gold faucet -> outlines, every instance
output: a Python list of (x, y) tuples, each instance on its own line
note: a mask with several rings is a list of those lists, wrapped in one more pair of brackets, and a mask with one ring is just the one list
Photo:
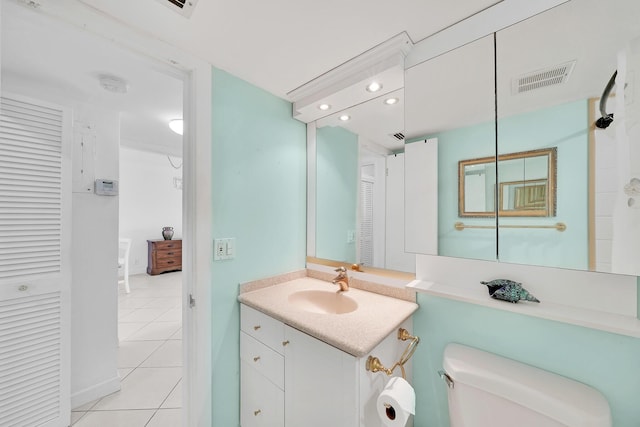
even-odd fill
[(340, 288), (338, 292), (345, 292), (349, 290), (349, 280), (345, 266), (341, 266), (334, 270), (339, 274), (333, 279), (332, 283), (338, 285)]

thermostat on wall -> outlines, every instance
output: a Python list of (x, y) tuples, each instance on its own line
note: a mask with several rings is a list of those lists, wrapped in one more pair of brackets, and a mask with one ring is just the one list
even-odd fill
[(95, 194), (103, 196), (118, 196), (118, 180), (95, 179)]

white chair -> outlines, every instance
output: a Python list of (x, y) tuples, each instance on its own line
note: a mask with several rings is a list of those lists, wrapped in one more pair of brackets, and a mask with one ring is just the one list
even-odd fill
[(129, 258), (132, 241), (132, 239), (128, 238), (119, 238), (118, 266), (118, 269), (123, 269), (123, 280), (125, 288), (126, 293), (130, 293), (129, 280)]

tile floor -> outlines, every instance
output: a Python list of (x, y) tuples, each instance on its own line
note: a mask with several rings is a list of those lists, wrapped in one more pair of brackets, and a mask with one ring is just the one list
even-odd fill
[(122, 379), (120, 391), (72, 410), (72, 426), (77, 427), (179, 427), (181, 422), (182, 334), (182, 323), (181, 302), (182, 288), (181, 271), (153, 276), (143, 274), (130, 277), (131, 294), (126, 294), (121, 283), (119, 289), (119, 303), (118, 326), (119, 335), (118, 370)]

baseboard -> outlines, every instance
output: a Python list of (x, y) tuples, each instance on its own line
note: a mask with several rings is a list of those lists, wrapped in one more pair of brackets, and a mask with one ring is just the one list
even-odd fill
[(76, 408), (93, 401), (120, 390), (121, 389), (120, 378), (121, 377), (117, 376), (110, 379), (76, 392), (72, 392), (71, 397), (71, 409)]

